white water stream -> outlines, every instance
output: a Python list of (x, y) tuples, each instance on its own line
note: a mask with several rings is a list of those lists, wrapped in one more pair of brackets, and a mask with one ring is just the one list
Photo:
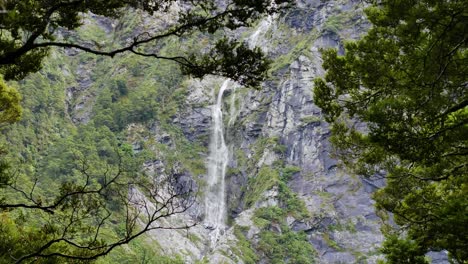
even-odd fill
[[(262, 20), (257, 28), (257, 30), (249, 37), (248, 42), (250, 48), (253, 48), (259, 44), (258, 41), (262, 34), (265, 34), (268, 30), (272, 24), (273, 20), (273, 16), (269, 15), (266, 19)], [(265, 48), (264, 46), (263, 49)]]
[[(225, 80), (218, 92), (216, 103), (212, 108), (212, 134), (209, 149), (210, 151), (207, 166), (208, 171), (207, 178), (207, 184), (205, 194), (205, 215), (204, 224), (205, 228), (212, 230), (210, 234), (211, 242), (210, 246), (214, 248), (221, 235), (223, 235), (226, 228), (227, 209), (226, 206), (225, 180), (225, 175), (229, 157), (229, 151), (224, 138), (223, 114), (222, 109), (224, 91), (229, 88), (229, 80)], [(256, 46), (260, 37), (270, 28), (273, 19), (270, 15), (268, 18), (260, 23), (257, 29), (248, 39), (248, 43), (250, 47)], [(233, 124), (237, 116), (235, 104), (235, 87), (233, 87), (230, 111), (230, 118), (228, 123), (229, 127)]]
[(225, 80), (218, 93), (216, 104), (212, 107), (212, 118), (213, 126), (210, 145), (210, 153), (208, 159), (208, 164), (207, 187), (205, 195), (205, 228), (212, 229), (211, 238), (211, 246), (214, 246), (219, 238), (223, 233), (225, 228), (226, 214), (225, 179), (226, 165), (227, 167), (229, 153), (224, 138), (223, 115), (222, 111), (223, 95), (224, 91), (229, 87), (229, 80)]

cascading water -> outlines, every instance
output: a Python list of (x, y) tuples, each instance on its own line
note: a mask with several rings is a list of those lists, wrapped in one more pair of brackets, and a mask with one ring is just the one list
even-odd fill
[(261, 21), (256, 31), (249, 37), (248, 42), (250, 48), (253, 48), (258, 45), (258, 40), (262, 33), (265, 33), (270, 27), (273, 21), (273, 16), (269, 15), (267, 18)]
[[(207, 181), (207, 185), (205, 195), (205, 215), (204, 226), (208, 229), (212, 230), (211, 235), (211, 248), (215, 247), (218, 240), (225, 230), (226, 226), (226, 219), (227, 213), (225, 187), (225, 174), (229, 156), (229, 151), (224, 139), (224, 132), (222, 106), (224, 91), (229, 88), (229, 80), (225, 80), (218, 93), (216, 103), (212, 109), (212, 120), (213, 124), (207, 168), (208, 168)], [(268, 30), (272, 23), (273, 17), (269, 16), (267, 19), (262, 21), (256, 31), (249, 37), (248, 42), (250, 47), (256, 46), (260, 35)], [(233, 124), (237, 115), (235, 108), (235, 87), (233, 87), (233, 92), (231, 101), (230, 118), (228, 124), (229, 126)]]
[(213, 106), (212, 111), (213, 126), (210, 147), (210, 153), (208, 159), (208, 164), (207, 187), (205, 195), (205, 228), (212, 229), (211, 238), (211, 246), (214, 246), (220, 235), (224, 232), (226, 216), (225, 178), (226, 166), (227, 166), (229, 153), (224, 138), (223, 118), (222, 109), (222, 100), (224, 91), (228, 88), (229, 80), (226, 80), (222, 85), (218, 93), (216, 104)]

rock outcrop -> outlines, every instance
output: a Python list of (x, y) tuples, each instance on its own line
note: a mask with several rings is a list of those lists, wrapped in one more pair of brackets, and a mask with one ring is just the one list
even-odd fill
[[(316, 251), (316, 258), (309, 263), (375, 263), (380, 256), (378, 250), (383, 238), (380, 232), (380, 222), (374, 211), (371, 194), (380, 184), (351, 175), (337, 166), (337, 161), (330, 157), (332, 150), (328, 140), (330, 133), (328, 124), (323, 120), (320, 109), (314, 105), (312, 95), (313, 79), (323, 74), (319, 49), (331, 47), (342, 50), (342, 40), (346, 38), (356, 38), (365, 31), (366, 25), (359, 2), (339, 1), (299, 1), (297, 7), (286, 14), (265, 23), (259, 23), (265, 32), (252, 31), (255, 37), (255, 42), (270, 54), (274, 60), (272, 76), (259, 91), (238, 88), (226, 93), (224, 108), (226, 128), (226, 142), (230, 148), (230, 158), (226, 182), (231, 228), (227, 229), (215, 248), (209, 248), (207, 243), (193, 243), (186, 239), (187, 247), (163, 242), (171, 252), (189, 251), (187, 261), (192, 262), (203, 257), (211, 263), (242, 263), (245, 259), (237, 249), (240, 238), (235, 235), (235, 226), (243, 227), (245, 237), (249, 240), (254, 250), (260, 242), (261, 229), (255, 223), (255, 211), (260, 208), (281, 206), (280, 193), (276, 187), (268, 188), (251, 205), (247, 204), (248, 185), (263, 166), (272, 167), (279, 163), (297, 168), (286, 184), (305, 205), (310, 217), (300, 220), (289, 214), (284, 221), (293, 232), (305, 233), (308, 241)], [(187, 139), (194, 141), (198, 140), (207, 145), (211, 124), (209, 105), (214, 104), (214, 95), (207, 93), (213, 85), (220, 86), (221, 80), (209, 79), (202, 82), (191, 81), (187, 103), (189, 107), (173, 121), (182, 128)], [(210, 230), (199, 228), (188, 231), (206, 239)], [(259, 149), (258, 143), (266, 139), (274, 139), (275, 146)], [(269, 263), (269, 259), (257, 251), (260, 263)], [(278, 233), (282, 233), (281, 226), (272, 225), (269, 230)], [(198, 248), (203, 245), (203, 250), (189, 250), (194, 246)], [(245, 156), (248, 161), (242, 160), (239, 155)], [(245, 167), (246, 161), (254, 164)], [(204, 206), (201, 202), (194, 206)]]

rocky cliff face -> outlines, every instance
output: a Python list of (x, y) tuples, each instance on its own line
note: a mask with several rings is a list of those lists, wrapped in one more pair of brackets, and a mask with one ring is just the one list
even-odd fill
[[(213, 127), (212, 108), (224, 79), (208, 77), (201, 81), (179, 76), (175, 66), (131, 56), (119, 56), (112, 61), (106, 58), (93, 58), (70, 50), (56, 55), (69, 58), (70, 63), (61, 65), (60, 70), (66, 78), (59, 84), (64, 86), (65, 116), (73, 126), (106, 126), (132, 145), (135, 153), (146, 149), (154, 151), (155, 158), (144, 163), (145, 170), (154, 176), (174, 176), (179, 189), (194, 185), (199, 193), (196, 204), (183, 214), (164, 220), (166, 225), (181, 223), (200, 223), (191, 229), (182, 231), (168, 230), (151, 231), (144, 242), (166, 255), (178, 255), (187, 263), (375, 263), (379, 257), (378, 248), (383, 238), (379, 230), (379, 218), (375, 215), (371, 194), (381, 184), (351, 175), (339, 168), (336, 161), (330, 157), (329, 128), (312, 98), (313, 79), (323, 74), (319, 49), (333, 47), (342, 50), (343, 40), (357, 38), (368, 26), (363, 16), (361, 1), (342, 1), (298, 0), (296, 7), (284, 14), (259, 21), (257, 27), (234, 33), (253, 46), (260, 46), (273, 60), (270, 78), (257, 90), (238, 87), (232, 82), (223, 94), (224, 136), (230, 154), (225, 177), (227, 226), (215, 242), (210, 244), (212, 229), (204, 226), (208, 148)], [(105, 41), (112, 41), (113, 37), (125, 37), (126, 24), (151, 26), (152, 18), (127, 18), (118, 23), (99, 17), (90, 17), (81, 34), (91, 34)], [(167, 43), (158, 47), (162, 50), (174, 48)]]
[[(305, 234), (305, 239), (315, 250), (314, 257), (303, 263), (375, 263), (379, 256), (377, 249), (383, 239), (379, 229), (379, 219), (375, 214), (370, 194), (379, 184), (351, 175), (337, 167), (337, 161), (330, 157), (331, 149), (328, 139), (330, 133), (328, 125), (322, 118), (320, 110), (314, 103), (312, 97), (313, 78), (323, 74), (319, 49), (330, 47), (342, 49), (343, 40), (355, 38), (365, 31), (366, 26), (362, 11), (363, 6), (359, 2), (339, 1), (300, 1), (295, 9), (280, 17), (266, 18), (254, 29), (245, 33), (247, 40), (263, 48), (274, 60), (272, 75), (259, 92), (233, 86), (224, 95), (225, 132), (226, 142), (230, 149), (230, 158), (226, 178), (229, 226), (214, 248), (209, 248), (207, 242), (210, 231), (200, 226), (188, 231), (201, 239), (195, 242), (183, 237), (176, 238), (177, 244), (169, 239), (174, 233), (153, 234), (168, 252), (188, 252), (187, 262), (191, 262), (204, 257), (209, 263), (238, 263), (254, 261), (269, 263), (274, 261), (263, 245), (266, 232), (281, 234), (287, 229), (297, 233)], [(221, 79), (207, 79), (201, 82), (191, 81), (186, 103), (189, 107), (172, 121), (183, 129), (186, 138), (192, 141), (201, 140), (206, 145), (212, 127), (210, 105), (214, 104), (216, 95), (212, 87), (221, 87)], [(278, 219), (262, 218), (270, 222), (266, 226), (258, 223), (260, 208), (287, 208), (282, 188), (289, 188), (305, 207), (308, 216), (298, 216), (295, 212), (289, 211)], [(292, 171), (284, 182), (286, 187), (276, 183), (266, 186), (254, 179), (265, 181), (275, 177), (275, 170), (281, 175), (286, 173), (285, 167)], [(202, 199), (191, 211), (193, 217), (203, 219)], [(249, 249), (259, 258), (246, 258), (242, 240), (247, 240)], [(266, 178), (262, 178), (266, 169), (269, 173)]]

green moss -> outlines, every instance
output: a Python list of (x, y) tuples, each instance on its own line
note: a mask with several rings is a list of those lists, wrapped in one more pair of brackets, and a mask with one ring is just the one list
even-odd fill
[(273, 151), (278, 154), (281, 154), (282, 155), (286, 153), (287, 147), (286, 145), (278, 144), (279, 145), (275, 145), (273, 148)]
[(285, 221), (284, 220), (287, 215), (285, 211), (283, 209), (276, 206), (269, 206), (271, 207), (266, 207), (260, 208), (255, 211), (253, 220), (255, 225), (258, 227), (262, 229), (268, 228), (271, 224), (281, 224)]
[(190, 232), (187, 236), (190, 241), (195, 244), (199, 244), (203, 242), (203, 239), (198, 236), (195, 234)]
[(159, 264), (181, 264), (185, 263), (182, 256), (178, 254), (169, 257), (162, 254), (160, 245), (154, 240), (149, 240), (147, 236), (143, 234), (143, 236), (136, 239), (126, 245), (118, 247), (110, 253), (110, 254), (98, 259), (96, 262), (98, 264), (107, 264), (120, 263), (131, 264), (136, 263)]
[(286, 183), (291, 179), (294, 174), (301, 172), (301, 168), (297, 166), (293, 166), (289, 165), (281, 169), (281, 180)]
[(251, 157), (248, 161), (248, 168), (249, 170), (253, 170), (255, 168), (259, 161), (262, 156), (263, 156), (266, 149), (272, 149), (279, 145), (279, 138), (277, 137), (262, 138), (264, 137), (260, 138), (259, 138), (251, 148), (253, 151), (252, 159)]
[(247, 156), (243, 150), (241, 149), (237, 149), (235, 152), (235, 156), (238, 166), (238, 168), (246, 169), (248, 165), (248, 160)]
[(282, 205), (285, 209), (284, 210), (289, 214), (297, 219), (305, 219), (309, 217), (311, 217), (310, 216), (303, 201), (298, 198), (296, 193), (293, 192), (284, 182), (280, 182), (279, 185), (279, 195), (278, 197)]
[(347, 231), (351, 233), (355, 233), (357, 232), (356, 225), (350, 220), (349, 220), (344, 223), (339, 223), (332, 225), (331, 225), (327, 228), (331, 231)]
[(235, 167), (236, 168), (230, 167), (228, 167), (226, 173), (226, 177), (230, 177), (233, 176), (238, 175), (242, 172), (241, 171), (239, 168)]
[(313, 124), (315, 123), (319, 123), (321, 122), (321, 118), (315, 115), (309, 115), (311, 116), (306, 116), (301, 118), (301, 123), (302, 121), (303, 125)]
[(328, 233), (324, 233), (322, 236), (324, 240), (327, 244), (327, 245), (336, 250), (341, 251), (342, 251), (342, 249), (338, 244), (337, 242), (331, 239), (329, 234)]
[(354, 11), (347, 11), (335, 15), (329, 16), (324, 25), (322, 29), (322, 31), (328, 31), (336, 33), (338, 33), (345, 28), (347, 24), (353, 25), (350, 21), (355, 13)]
[(235, 255), (240, 256), (244, 263), (249, 264), (253, 264), (258, 263), (259, 259), (259, 258), (256, 254), (249, 240), (245, 237), (244, 233), (248, 231), (248, 227), (245, 227), (237, 225), (235, 226), (234, 227), (234, 234), (237, 238), (238, 240), (236, 244), (236, 247), (233, 248)]
[(315, 194), (321, 197), (321, 198), (328, 199), (332, 198), (334, 196), (331, 193), (323, 191), (314, 191), (314, 195)]
[(289, 39), (290, 43), (290, 47), (295, 47), (287, 53), (278, 57), (274, 59), (270, 69), (270, 73), (274, 73), (290, 65), (293, 61), (297, 59), (302, 55), (309, 57), (312, 57), (309, 50), (314, 40), (319, 36), (316, 30), (314, 30), (307, 35), (300, 34), (293, 37)]
[(270, 221), (259, 217), (256, 217), (252, 219), (255, 226), (256, 226), (263, 229), (264, 228), (266, 228), (271, 224)]
[[(258, 200), (265, 191), (276, 186), (278, 189), (278, 195), (279, 205), (260, 208), (255, 211), (253, 219), (254, 224), (261, 229), (259, 242), (254, 248), (268, 258), (270, 263), (314, 263), (315, 251), (311, 245), (307, 240), (306, 234), (302, 232), (292, 232), (286, 222), (286, 217), (291, 216), (297, 219), (304, 219), (310, 217), (303, 201), (299, 199), (295, 193), (287, 186), (287, 182), (294, 173), (300, 172), (300, 168), (295, 166), (285, 166), (281, 162), (272, 167), (263, 166), (259, 171), (256, 177), (251, 179), (247, 193), (246, 204), (251, 205), (253, 201)], [(279, 141), (278, 139), (272, 139), (268, 140), (264, 139), (258, 146), (260, 148)]]
[(256, 176), (249, 179), (245, 201), (246, 206), (248, 207), (252, 206), (255, 202), (259, 200), (261, 196), (264, 192), (269, 190), (277, 184), (279, 180), (279, 175), (277, 171), (267, 166), (262, 166)]
[(195, 264), (209, 264), (209, 259), (205, 257), (203, 257), (203, 259), (196, 261)]
[(308, 241), (305, 233), (301, 232), (297, 233), (285, 228), (281, 233), (277, 233), (270, 231), (262, 231), (260, 234), (260, 240), (258, 246), (258, 250), (264, 253), (266, 258), (268, 258), (271, 263), (286, 263), (308, 264), (315, 263), (316, 252)]

